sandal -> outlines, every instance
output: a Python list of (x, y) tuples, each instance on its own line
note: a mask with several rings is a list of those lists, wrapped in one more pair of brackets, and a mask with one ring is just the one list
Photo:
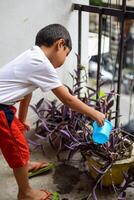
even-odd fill
[(50, 170), (56, 166), (52, 163), (49, 163), (44, 166), (45, 163), (41, 163), (40, 166), (39, 164), (37, 168), (37, 166), (28, 172), (28, 176), (29, 178), (33, 177), (37, 175), (39, 175)]

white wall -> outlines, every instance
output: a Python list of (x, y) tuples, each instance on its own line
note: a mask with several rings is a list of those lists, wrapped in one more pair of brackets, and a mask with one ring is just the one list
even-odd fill
[[(73, 45), (73, 49), (71, 53), (67, 59), (64, 65), (58, 72), (61, 79), (66, 84), (70, 83), (70, 79), (68, 74), (69, 70), (71, 73), (76, 66), (76, 60), (75, 51), (77, 54), (78, 42), (78, 11), (72, 11), (72, 3), (81, 3), (85, 4), (89, 2), (85, 0), (25, 0), (21, 1), (15, 0), (5, 0), (7, 1), (2, 0), (0, 3), (0, 26), (1, 24), (0, 31), (0, 67), (2, 66), (14, 58), (22, 52), (34, 44), (35, 36), (38, 31), (45, 26), (51, 23), (60, 23), (66, 27), (69, 31), (72, 38)], [(87, 61), (87, 53), (88, 23), (88, 14), (84, 12), (83, 16), (82, 37), (83, 38), (82, 45), (82, 64), (86, 65)], [(35, 92), (33, 100), (34, 102), (38, 100), (42, 94), (38, 92)]]

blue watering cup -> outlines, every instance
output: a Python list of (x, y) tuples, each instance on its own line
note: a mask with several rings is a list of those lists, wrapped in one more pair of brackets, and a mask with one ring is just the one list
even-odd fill
[(92, 138), (95, 143), (99, 144), (103, 144), (109, 141), (109, 139), (110, 133), (113, 127), (111, 122), (106, 119), (105, 120), (104, 124), (103, 126), (99, 126), (95, 120), (93, 123), (93, 129)]

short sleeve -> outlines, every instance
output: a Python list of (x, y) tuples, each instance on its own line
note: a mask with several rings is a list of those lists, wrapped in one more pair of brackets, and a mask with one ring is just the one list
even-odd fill
[(34, 69), (33, 69), (31, 74), (28, 79), (29, 79), (30, 83), (35, 86), (40, 88), (43, 92), (47, 92), (48, 91), (56, 88), (62, 86), (62, 84), (59, 78), (55, 68), (50, 64), (52, 63), (44, 62), (43, 63), (39, 65), (35, 65)]

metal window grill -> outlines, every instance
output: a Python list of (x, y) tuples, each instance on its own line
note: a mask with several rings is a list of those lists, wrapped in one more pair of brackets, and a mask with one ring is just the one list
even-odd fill
[[(78, 64), (79, 66), (81, 63), (81, 43), (82, 33), (81, 29), (82, 23), (82, 12), (95, 13), (96, 13), (99, 15), (99, 19), (98, 38), (98, 59), (97, 78), (97, 82), (96, 86), (97, 90), (97, 99), (99, 96), (99, 91), (98, 91), (100, 80), (100, 69), (101, 51), (101, 43), (102, 25), (102, 15), (117, 17), (121, 24), (121, 31), (120, 29), (121, 34), (120, 43), (119, 62), (118, 74), (117, 89), (117, 94), (120, 94), (121, 92), (121, 85), (122, 71), (123, 61), (124, 43), (124, 25), (125, 19), (134, 19), (134, 7), (130, 7), (126, 6), (126, 0), (123, 0), (122, 2), (122, 6), (118, 6), (118, 10), (117, 8), (112, 8), (96, 6), (86, 5), (78, 4), (74, 4), (73, 7), (74, 10), (78, 10), (78, 53), (79, 57)], [(116, 128), (119, 124), (119, 119), (118, 117), (120, 113), (120, 95), (117, 95), (116, 104), (116, 113), (115, 126)]]

